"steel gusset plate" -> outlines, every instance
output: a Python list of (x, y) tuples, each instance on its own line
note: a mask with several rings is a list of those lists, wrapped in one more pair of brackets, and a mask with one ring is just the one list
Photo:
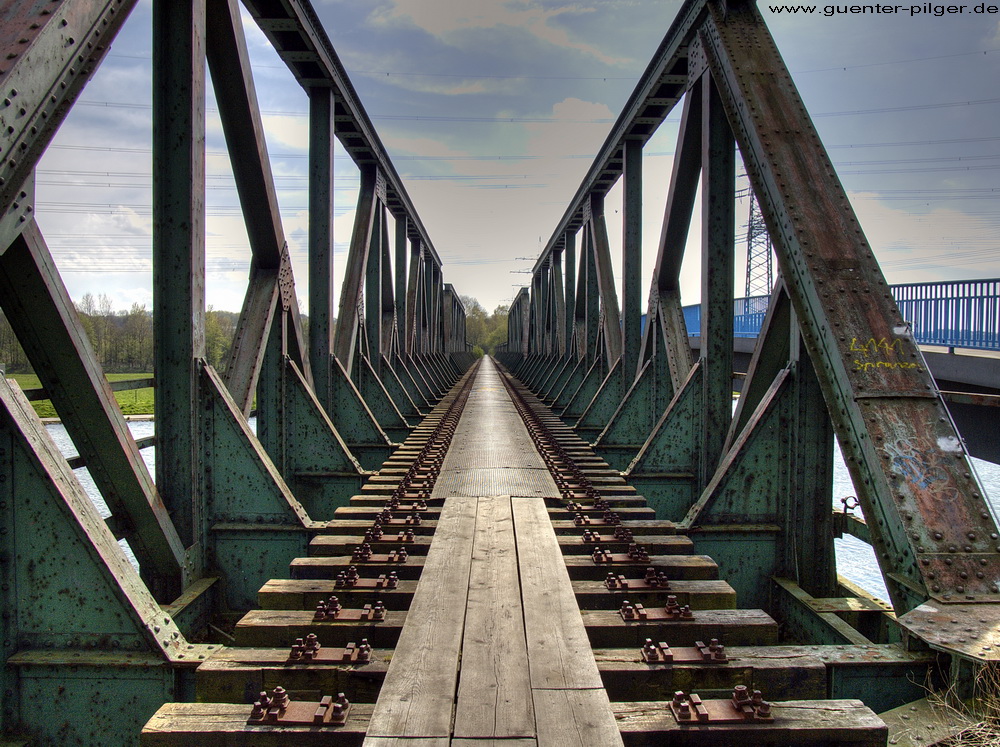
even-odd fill
[(981, 662), (1000, 662), (1000, 604), (939, 604), (936, 599), (920, 605), (897, 620), (904, 630), (928, 644), (931, 648)]

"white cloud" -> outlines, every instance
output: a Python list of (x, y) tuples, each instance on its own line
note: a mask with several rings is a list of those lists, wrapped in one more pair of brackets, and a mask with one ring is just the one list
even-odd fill
[(369, 19), (376, 25), (389, 25), (401, 23), (411, 23), (452, 46), (461, 46), (461, 32), (506, 27), (520, 29), (555, 47), (573, 50), (589, 55), (607, 64), (622, 64), (628, 60), (609, 56), (596, 47), (573, 38), (566, 30), (549, 22), (560, 15), (595, 12), (593, 8), (570, 5), (554, 8), (545, 8), (534, 2), (512, 2), (508, 0), (479, 0), (475, 3), (464, 0), (392, 0), (392, 7), (375, 11)]
[(308, 149), (309, 135), (308, 117), (292, 115), (263, 114), (262, 123), (265, 130), (269, 149), (288, 148), (299, 150), (304, 150)]
[(880, 262), (889, 283), (917, 282), (964, 278), (995, 274), (996, 258), (1000, 243), (996, 221), (950, 208), (940, 207), (932, 209), (896, 208), (885, 204), (877, 195), (868, 193), (851, 193), (850, 198), (868, 240)]
[(992, 36), (988, 42), (994, 47), (1000, 45), (1000, 21), (998, 21), (996, 27)]

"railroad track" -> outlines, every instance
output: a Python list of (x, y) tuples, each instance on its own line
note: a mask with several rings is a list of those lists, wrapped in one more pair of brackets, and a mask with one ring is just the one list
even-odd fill
[[(886, 725), (858, 699), (827, 699), (840, 662), (835, 651), (779, 643), (779, 624), (762, 610), (737, 609), (736, 592), (719, 576), (718, 567), (669, 521), (657, 520), (643, 498), (514, 378), (489, 362), (466, 373), (369, 483), (310, 543), (310, 556), (290, 560), (290, 578), (269, 580), (259, 591), (259, 609), (247, 613), (234, 628), (234, 641), (200, 666), (195, 677), (196, 702), (167, 704), (149, 721), (142, 735), (143, 745), (410, 744), (608, 745), (619, 744), (886, 744)], [(933, 659), (884, 645), (871, 653), (883, 674), (895, 665), (901, 677), (928, 669)]]

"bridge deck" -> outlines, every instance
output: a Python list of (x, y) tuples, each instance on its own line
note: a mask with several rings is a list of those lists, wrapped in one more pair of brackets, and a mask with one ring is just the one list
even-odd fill
[(443, 500), (441, 517), (413, 602), (371, 719), (368, 737), (421, 737), (530, 740), (567, 724), (577, 724), (582, 744), (621, 744), (617, 726), (597, 669), (555, 535), (541, 497), (559, 492), (491, 362), (480, 369), (432, 495)]
[[(618, 744), (728, 744), (744, 732), (757, 744), (885, 744), (886, 730), (879, 718), (858, 700), (824, 700), (837, 656), (801, 647), (778, 647), (778, 624), (761, 610), (736, 609), (736, 596), (710, 557), (694, 554), (692, 542), (670, 522), (653, 520), (640, 497), (543, 408), (537, 411), (550, 437), (587, 467), (585, 472), (650, 552), (649, 560), (628, 562), (597, 509), (586, 510), (604, 546), (617, 553), (609, 566), (592, 560), (593, 543), (586, 542), (525, 422), (523, 392), (520, 412), (495, 365), (488, 358), (475, 374), (425, 508), (406, 503), (382, 525), (382, 537), (370, 537), (371, 559), (352, 553), (411, 465), (416, 465), (461, 394), (460, 383), (378, 475), (396, 479), (373, 481), (310, 544), (310, 557), (292, 561), (293, 580), (271, 579), (259, 592), (262, 609), (248, 613), (235, 628), (236, 643), (203, 663), (197, 673), (198, 700), (218, 703), (167, 704), (146, 724), (143, 745), (212, 743), (257, 744), (473, 745), (603, 746)], [(667, 703), (677, 688), (719, 699), (738, 685), (765, 689), (767, 697), (795, 702), (772, 704), (776, 722), (689, 728), (675, 720)], [(248, 724), (249, 699), (280, 684), (295, 700), (318, 701), (320, 694), (346, 693), (353, 703), (346, 725), (331, 730), (299, 725)], [(327, 648), (367, 639), (374, 648), (369, 663), (345, 665), (337, 662), (289, 663), (287, 646), (313, 632)], [(729, 662), (646, 665), (638, 651), (647, 637), (682, 649), (717, 637), (727, 646)], [(670, 621), (624, 620), (618, 611), (625, 598), (651, 609), (664, 606), (668, 593), (693, 610), (689, 618)], [(381, 601), (387, 609), (383, 620), (315, 619), (313, 609), (334, 593), (347, 611)], [(671, 579), (669, 589), (609, 590), (603, 582), (609, 570), (628, 578), (641, 578), (650, 565)], [(895, 665), (902, 677), (927, 664), (920, 656), (881, 646), (873, 655), (883, 673)], [(364, 580), (394, 572), (400, 580), (394, 589), (346, 588), (333, 579), (353, 566)], [(402, 547), (411, 550), (405, 563), (393, 562), (390, 554)], [(401, 544), (397, 531), (415, 534)], [(841, 663), (855, 664), (853, 651)]]

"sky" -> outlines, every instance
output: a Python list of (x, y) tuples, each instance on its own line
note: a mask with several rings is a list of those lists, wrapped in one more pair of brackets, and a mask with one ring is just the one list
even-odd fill
[[(441, 258), (445, 280), (490, 310), (511, 300), (551, 235), (614, 121), (681, 5), (670, 0), (312, 0)], [(870, 15), (774, 13), (763, 0), (760, 7), (890, 283), (1000, 277), (1000, 16), (972, 13), (944, 15), (902, 13)], [(151, 305), (151, 43), (150, 0), (141, 0), (37, 168), (37, 218), (72, 298), (106, 293), (116, 309)], [(307, 98), (248, 18), (245, 30), (300, 301), (307, 299)], [(239, 310), (246, 287), (249, 251), (213, 96), (210, 90), (207, 139), (208, 304), (218, 310)], [(643, 227), (643, 289), (649, 288), (680, 114), (679, 105), (644, 148)], [(357, 198), (358, 170), (340, 148), (335, 155), (335, 284), (339, 293)], [(682, 275), (683, 300), (696, 303), (699, 294), (696, 220)], [(607, 197), (606, 210), (620, 293), (620, 184)], [(743, 256), (737, 248), (737, 295), (742, 295)], [(737, 205), (738, 223), (746, 222), (747, 200)]]

